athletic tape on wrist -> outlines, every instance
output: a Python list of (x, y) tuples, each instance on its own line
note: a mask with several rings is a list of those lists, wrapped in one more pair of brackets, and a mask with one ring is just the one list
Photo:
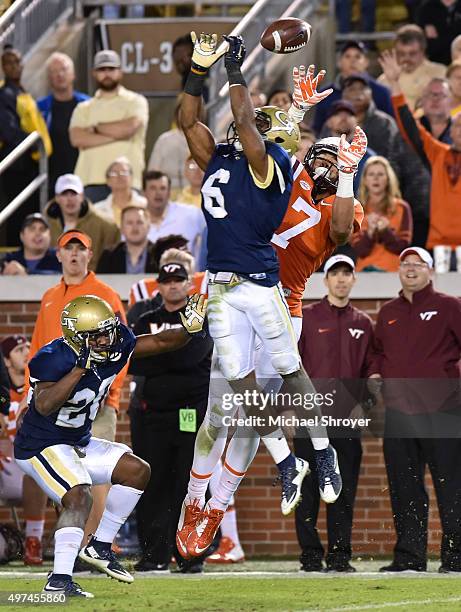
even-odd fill
[(345, 198), (354, 197), (353, 183), (354, 177), (354, 172), (348, 172), (348, 173), (339, 171), (339, 175), (338, 186), (335, 196)]
[(228, 77), (228, 81), (230, 86), (235, 85), (241, 85), (247, 87), (246, 82), (242, 74), (239, 66), (234, 65), (229, 67), (227, 65), (226, 68)]
[(191, 70), (188, 76), (184, 89), (185, 93), (194, 96), (199, 97), (202, 95), (204, 82), (208, 72), (206, 72), (199, 74)]
[(289, 115), (291, 119), (297, 123), (301, 123), (303, 121), (304, 117), (306, 111), (304, 110), (292, 103), (288, 111), (288, 115)]

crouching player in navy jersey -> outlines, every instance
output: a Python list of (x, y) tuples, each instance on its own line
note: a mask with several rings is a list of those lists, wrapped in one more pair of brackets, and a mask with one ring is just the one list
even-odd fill
[[(296, 338), (279, 281), (279, 264), (270, 240), (286, 213), (292, 188), (291, 155), (297, 150), (300, 138), (298, 126), (285, 111), (271, 106), (254, 109), (241, 70), (245, 54), (242, 37), (226, 36), (223, 44), (218, 47), (217, 36), (191, 33), (194, 46), (191, 68), (181, 109), (181, 123), (193, 157), (205, 173), (202, 189), (202, 201), (208, 229), (209, 307), (208, 311), (209, 329), (213, 339), (221, 373), (235, 393), (244, 393), (249, 389), (258, 391), (254, 374), (254, 347), (256, 335), (260, 338), (274, 369), (285, 381), (285, 393), (306, 395), (315, 391), (300, 362)], [(201, 555), (211, 543), (231, 497), (240, 483), (258, 448), (259, 437), (253, 437), (254, 443), (234, 437), (229, 444), (220, 482), (213, 497), (204, 505), (205, 492), (212, 471), (224, 450), (227, 430), (222, 417), (233, 413), (223, 413), (220, 395), (211, 390), (207, 415), (198, 433), (188, 492), (184, 502), (177, 533), (178, 549), (184, 557)], [(200, 120), (201, 93), (207, 70), (224, 55), (228, 76), (233, 122), (228, 131), (227, 144), (216, 145), (213, 135)], [(286, 446), (282, 431), (276, 429), (268, 447), (280, 470), (282, 485), (282, 513), (289, 514), (299, 502), (301, 481), (308, 472), (308, 463), (291, 455), (282, 462), (277, 444)], [(341, 482), (335, 456), (327, 454), (325, 472), (332, 476), (334, 500), (340, 494)], [(324, 426), (310, 429), (310, 434), (321, 440), (323, 449), (328, 448), (328, 438)], [(254, 415), (262, 406), (253, 406), (249, 409)], [(268, 428), (260, 433), (268, 439)], [(309, 416), (317, 416), (314, 409)]]
[[(134, 455), (128, 446), (91, 437), (91, 425), (115, 378), (131, 357), (138, 358), (176, 349), (188, 342), (189, 334), (202, 331), (206, 305), (203, 297), (192, 296), (182, 317), (184, 329), (136, 337), (128, 327), (118, 321), (110, 305), (97, 296), (85, 295), (75, 299), (65, 306), (61, 316), (63, 337), (54, 340), (39, 350), (29, 363), (31, 388), (28, 400), (28, 408), (15, 440), (15, 458), (21, 469), (35, 480), (48, 496), (63, 507), (55, 534), (54, 567), (44, 590), (48, 592), (62, 592), (70, 596), (94, 597), (72, 581), (73, 566), (77, 556), (113, 578), (130, 584), (134, 579), (118, 561), (110, 547), (117, 533), (138, 502), (150, 477), (150, 465)], [(112, 484), (101, 521), (93, 537), (79, 553), (84, 527), (92, 505), (90, 485)]]

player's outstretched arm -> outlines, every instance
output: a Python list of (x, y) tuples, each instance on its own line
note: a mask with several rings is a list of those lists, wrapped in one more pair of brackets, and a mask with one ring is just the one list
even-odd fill
[(211, 131), (200, 120), (203, 85), (209, 69), (224, 53), (227, 47), (222, 45), (217, 48), (217, 35), (202, 34), (197, 38), (195, 32), (191, 32), (191, 36), (194, 47), (190, 72), (184, 88), (184, 96), (180, 111), (180, 123), (186, 137), (192, 156), (202, 170), (206, 170), (216, 144)]
[(188, 300), (184, 314), (180, 313), (183, 328), (178, 330), (170, 330), (162, 332), (158, 334), (148, 334), (137, 336), (137, 342), (132, 356), (135, 358), (145, 357), (165, 352), (173, 351), (178, 349), (185, 345), (190, 339), (193, 334), (202, 333), (206, 314), (207, 301), (204, 295), (193, 294)]
[(269, 165), (267, 152), (262, 138), (256, 127), (254, 108), (248, 91), (246, 83), (241, 71), (246, 52), (243, 39), (239, 36), (223, 36), (229, 44), (229, 48), (225, 55), (225, 62), (230, 90), (231, 107), (239, 139), (246, 157), (257, 179), (262, 182), (266, 181)]
[(354, 213), (354, 203), (353, 180), (359, 163), (366, 152), (367, 146), (367, 138), (363, 130), (358, 125), (355, 129), (354, 137), (351, 143), (347, 143), (345, 133), (341, 137), (338, 155), (338, 163), (339, 173), (338, 186), (333, 206), (330, 230), (330, 236), (334, 243), (338, 245), (345, 244), (349, 239), (353, 231)]

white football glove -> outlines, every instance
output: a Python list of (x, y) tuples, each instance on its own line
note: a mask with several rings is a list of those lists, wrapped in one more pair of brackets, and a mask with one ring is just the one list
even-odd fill
[(224, 40), (218, 48), (218, 39), (217, 34), (209, 34), (201, 33), (199, 37), (192, 30), (191, 34), (191, 38), (194, 46), (193, 51), (191, 67), (191, 70), (200, 74), (202, 73), (206, 73), (210, 67), (222, 57), (227, 51), (229, 47), (229, 43)]
[(293, 102), (288, 113), (298, 124), (302, 121), (306, 112), (313, 106), (322, 101), (332, 93), (334, 89), (330, 88), (320, 93), (317, 89), (325, 76), (326, 71), (321, 69), (315, 77), (315, 65), (310, 65), (306, 71), (305, 66), (293, 67)]
[(182, 324), (189, 334), (194, 334), (202, 331), (205, 319), (207, 306), (207, 300), (204, 295), (194, 294), (188, 299), (184, 314), (181, 311), (180, 315)]
[(353, 140), (349, 144), (344, 133), (341, 137), (338, 154), (338, 165), (340, 172), (351, 173), (355, 173), (359, 163), (365, 154), (367, 149), (367, 138), (365, 133), (358, 125), (355, 129)]

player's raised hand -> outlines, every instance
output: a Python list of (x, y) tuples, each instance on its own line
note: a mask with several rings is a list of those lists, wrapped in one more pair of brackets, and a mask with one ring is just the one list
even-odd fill
[(180, 313), (182, 324), (188, 333), (193, 334), (198, 333), (202, 331), (205, 319), (207, 306), (207, 300), (204, 295), (194, 294), (188, 299), (184, 314)]
[(338, 154), (338, 167), (341, 172), (350, 173), (356, 172), (359, 163), (365, 154), (367, 149), (367, 138), (365, 132), (358, 126), (356, 126), (353, 139), (351, 143), (347, 142), (345, 133), (341, 136)]
[(227, 51), (225, 54), (225, 62), (226, 70), (235, 66), (241, 67), (245, 58), (246, 50), (243, 38), (240, 36), (230, 36), (224, 35), (223, 38), (227, 42), (229, 46)]
[(229, 47), (229, 43), (225, 41), (218, 46), (218, 39), (217, 34), (209, 34), (201, 33), (199, 37), (192, 30), (191, 34), (191, 38), (194, 46), (193, 51), (191, 67), (191, 71), (200, 74), (205, 74), (211, 66), (221, 58), (225, 54)]
[(394, 49), (383, 51), (381, 55), (378, 57), (378, 61), (389, 84), (398, 83), (402, 70), (400, 65), (398, 64), (397, 59), (396, 53)]
[(76, 363), (76, 367), (86, 370), (90, 370), (92, 366), (90, 355), (91, 350), (89, 344), (89, 339), (88, 334), (85, 334), (84, 341), (81, 346), (80, 351), (78, 355)]
[[(297, 110), (300, 117), (299, 122), (301, 121), (306, 111), (326, 98), (333, 92), (332, 88), (327, 89), (318, 93), (318, 88), (325, 76), (326, 70), (321, 70), (315, 76), (315, 65), (310, 65), (306, 71), (306, 66), (293, 67), (293, 102), (292, 106), (294, 115)], [(293, 114), (293, 118), (296, 119)]]

